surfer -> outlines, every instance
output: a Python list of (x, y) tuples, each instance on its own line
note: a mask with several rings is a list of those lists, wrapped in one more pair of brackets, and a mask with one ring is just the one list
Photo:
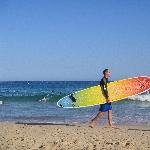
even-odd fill
[(108, 78), (110, 77), (111, 73), (109, 70), (110, 69), (106, 69), (104, 70), (103, 71), (103, 77), (100, 82), (100, 85), (102, 89), (104, 96), (106, 97), (107, 103), (103, 104), (100, 105), (99, 111), (95, 118), (91, 120), (90, 127), (94, 128), (96, 125), (98, 119), (102, 118), (105, 112), (108, 112), (108, 120), (109, 126), (112, 126), (113, 128), (112, 123), (112, 108), (111, 103), (112, 101), (110, 100), (108, 91), (107, 86), (108, 81), (109, 83)]

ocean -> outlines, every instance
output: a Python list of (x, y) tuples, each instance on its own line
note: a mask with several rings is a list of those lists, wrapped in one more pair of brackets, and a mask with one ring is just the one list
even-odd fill
[[(68, 109), (61, 108), (56, 105), (57, 101), (61, 98), (73, 92), (81, 89), (99, 84), (99, 82), (95, 81), (12, 81), (14, 82), (8, 81), (10, 82), (0, 82), (0, 122), (25, 122), (30, 123), (28, 122), (35, 123), (86, 123), (95, 116), (98, 111), (99, 106), (88, 107), (84, 108)], [(113, 111), (113, 122), (116, 124), (145, 125), (150, 125), (150, 96), (149, 91), (140, 95), (131, 97), (127, 99), (117, 102), (112, 103)], [(98, 122), (101, 124), (107, 123), (107, 112), (103, 119)]]

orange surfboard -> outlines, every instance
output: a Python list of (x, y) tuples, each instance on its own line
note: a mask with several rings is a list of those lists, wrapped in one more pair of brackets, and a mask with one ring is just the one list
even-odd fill
[[(137, 95), (145, 92), (150, 89), (150, 77), (144, 76), (139, 76), (141, 77), (136, 77), (120, 80), (108, 83), (108, 90), (109, 96), (112, 101), (118, 101), (127, 98), (131, 96)], [(102, 104), (106, 103), (106, 99), (103, 93), (100, 85), (96, 85), (98, 86), (95, 86), (78, 91), (67, 96), (61, 99), (57, 102), (57, 104), (59, 107), (68, 108), (75, 108), (84, 107)]]

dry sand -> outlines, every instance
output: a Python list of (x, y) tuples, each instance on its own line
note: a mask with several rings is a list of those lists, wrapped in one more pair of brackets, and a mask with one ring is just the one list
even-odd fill
[(28, 125), (9, 123), (0, 123), (0, 150), (68, 150), (66, 149), (75, 150), (111, 150), (109, 149), (116, 150), (150, 150), (150, 126), (118, 126), (120, 129), (107, 128), (103, 126), (99, 126), (93, 129), (85, 125), (68, 126), (64, 125)]

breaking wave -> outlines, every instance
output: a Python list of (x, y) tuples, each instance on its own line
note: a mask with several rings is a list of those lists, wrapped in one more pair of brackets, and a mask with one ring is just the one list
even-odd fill
[(145, 93), (140, 95), (132, 96), (127, 99), (132, 100), (138, 101), (136, 100), (144, 102), (145, 101), (150, 102), (150, 92), (149, 91)]
[(58, 101), (58, 100), (66, 95), (65, 93), (60, 93), (62, 94), (49, 94), (45, 95), (47, 94), (40, 95), (26, 96), (2, 96), (0, 97), (0, 101), (5, 102), (27, 102), (36, 101), (47, 102), (45, 101), (50, 102), (54, 102)]

